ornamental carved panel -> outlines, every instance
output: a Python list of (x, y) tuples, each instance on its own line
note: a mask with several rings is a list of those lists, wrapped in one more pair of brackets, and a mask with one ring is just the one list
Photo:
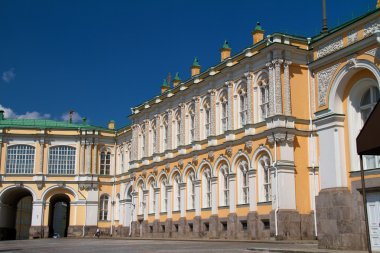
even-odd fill
[(325, 106), (327, 103), (327, 94), (328, 86), (330, 82), (332, 77), (339, 65), (340, 64), (336, 64), (317, 73), (318, 87), (318, 98), (319, 106)]
[(373, 34), (380, 29), (380, 22), (379, 22), (380, 20), (379, 19), (372, 22), (368, 23), (364, 26), (364, 37), (365, 37), (369, 36)]
[(341, 35), (333, 40), (326, 43), (320, 46), (317, 52), (317, 58), (320, 58), (330, 54), (342, 48), (343, 48), (343, 39)]

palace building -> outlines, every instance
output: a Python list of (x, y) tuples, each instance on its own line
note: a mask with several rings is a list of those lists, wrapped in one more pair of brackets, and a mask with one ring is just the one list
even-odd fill
[[(57, 236), (92, 236), (98, 226), (105, 235), (128, 237), (159, 238), (218, 238), (260, 240), (275, 238), (281, 240), (318, 239), (319, 247), (337, 249), (365, 249), (367, 239), (361, 191), (359, 157), (356, 151), (356, 138), (366, 120), (379, 99), (380, 81), (380, 12), (376, 9), (340, 26), (309, 38), (282, 33), (266, 34), (258, 22), (252, 33), (252, 45), (234, 55), (226, 41), (220, 50), (221, 61), (210, 68), (203, 71), (197, 58), (191, 67), (191, 78), (183, 81), (176, 75), (172, 83), (163, 82), (160, 94), (132, 108), (131, 125), (116, 130), (112, 120), (106, 128), (89, 125), (84, 118), (82, 123), (61, 122), (49, 120), (9, 119), (0, 114), (0, 239), (43, 238)], [(370, 236), (373, 249), (380, 250), (379, 226), (380, 218), (380, 157), (366, 155), (364, 162), (367, 189)]]

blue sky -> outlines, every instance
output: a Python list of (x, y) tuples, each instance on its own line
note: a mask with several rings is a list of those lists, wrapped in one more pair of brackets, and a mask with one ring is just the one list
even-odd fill
[[(0, 0), (0, 30), (2, 35), (0, 41), (0, 105), (5, 108), (8, 116), (16, 118), (47, 118), (61, 120), (69, 110), (76, 110), (78, 118), (86, 116), (92, 124), (105, 126), (110, 119), (115, 120), (117, 129), (129, 123), (127, 117), (131, 112), (130, 108), (139, 104), (160, 93), (160, 85), (169, 72), (179, 72), (182, 80), (188, 79), (190, 75), (190, 67), (196, 55), (204, 70), (220, 61), (219, 49), (222, 45), (224, 40), (228, 40), (234, 54), (251, 45), (251, 32), (258, 20), (267, 33), (284, 32), (312, 37), (321, 31), (321, 0), (297, 0), (290, 1), (276, 0), (267, 1), (245, 0), (178, 0), (174, 1), (134, 0), (39, 0)], [(327, 0), (329, 29), (334, 27), (375, 7), (377, 0)]]

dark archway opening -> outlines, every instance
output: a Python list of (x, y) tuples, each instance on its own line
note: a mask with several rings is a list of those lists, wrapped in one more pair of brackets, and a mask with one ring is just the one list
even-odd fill
[(32, 218), (32, 214), (33, 198), (31, 194), (28, 189), (22, 188), (13, 188), (4, 193), (1, 199), (0, 206), (0, 240), (29, 239), (29, 232)]
[(70, 204), (70, 199), (67, 195), (63, 194), (58, 194), (53, 196), (50, 200), (49, 211), (49, 237), (67, 237), (67, 232), (69, 224)]

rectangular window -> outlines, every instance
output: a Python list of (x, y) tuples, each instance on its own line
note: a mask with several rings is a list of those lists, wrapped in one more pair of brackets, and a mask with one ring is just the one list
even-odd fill
[(177, 120), (177, 146), (181, 145), (181, 125), (179, 120)]
[(248, 107), (247, 103), (247, 99), (245, 95), (241, 95), (240, 98), (240, 127), (242, 127), (246, 124), (247, 120), (247, 111)]
[(75, 173), (75, 162), (76, 150), (74, 147), (66, 146), (57, 146), (55, 147), (50, 147), (49, 150), (48, 171), (49, 174), (70, 175)]
[(110, 156), (111, 156), (110, 152), (101, 152), (100, 169), (100, 175), (109, 175), (110, 173)]
[(6, 173), (13, 174), (32, 174), (33, 172), (34, 164), (35, 148), (31, 146), (27, 145), (14, 145), (8, 147), (7, 152)]
[(153, 135), (152, 139), (153, 137), (152, 144), (153, 147), (152, 148), (153, 154), (156, 153), (156, 135), (157, 137), (156, 133), (156, 129), (153, 129)]
[(261, 110), (261, 120), (265, 120), (266, 117), (267, 119), (269, 112), (269, 94), (268, 85), (265, 85), (260, 87), (261, 95), (261, 102), (260, 106)]
[(195, 115), (193, 114), (191, 115), (190, 116), (190, 138), (189, 142), (192, 143), (194, 141), (195, 135)]

